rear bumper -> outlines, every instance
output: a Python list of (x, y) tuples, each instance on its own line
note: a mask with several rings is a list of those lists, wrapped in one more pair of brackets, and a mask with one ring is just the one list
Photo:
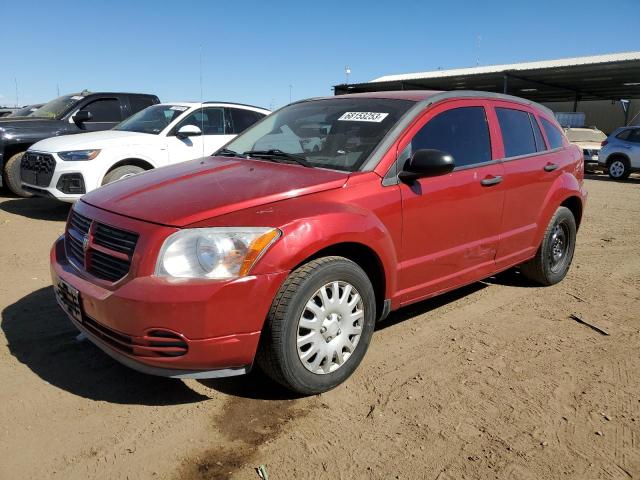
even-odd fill
[[(286, 272), (270, 275), (251, 276), (231, 281), (200, 282), (172, 281), (155, 277), (135, 277), (122, 285), (111, 289), (99, 285), (86, 278), (86, 272), (80, 272), (67, 260), (62, 236), (54, 245), (51, 252), (51, 273), (56, 293), (59, 278), (78, 291), (80, 296), (81, 320), (68, 316), (76, 327), (87, 335), (90, 340), (114, 359), (131, 368), (149, 374), (179, 378), (208, 378), (238, 375), (248, 372), (253, 364), (263, 324), (275, 294), (286, 276)], [(170, 338), (163, 345), (179, 345), (180, 348), (158, 346), (157, 337), (158, 330)]]

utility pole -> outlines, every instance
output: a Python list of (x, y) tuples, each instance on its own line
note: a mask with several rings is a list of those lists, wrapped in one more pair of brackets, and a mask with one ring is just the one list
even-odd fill
[(351, 73), (351, 69), (348, 67), (350, 66), (345, 66), (345, 84), (348, 84), (349, 82), (349, 76)]
[(18, 107), (19, 105), (18, 87), (17, 78), (14, 77), (15, 86), (16, 100), (15, 106)]
[(57, 97), (61, 96), (60, 95), (59, 85), (57, 82), (56, 86), (57, 92)]
[(476, 66), (479, 66), (480, 62), (480, 46), (482, 38), (481, 35), (477, 35), (476, 40)]
[(293, 102), (292, 101), (292, 90), (293, 86), (291, 83), (289, 86), (289, 103)]

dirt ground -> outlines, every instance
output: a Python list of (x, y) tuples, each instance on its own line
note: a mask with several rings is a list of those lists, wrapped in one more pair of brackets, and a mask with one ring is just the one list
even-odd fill
[[(49, 277), (48, 248), (62, 231), (69, 206), (42, 199), (0, 198), (0, 479), (218, 479), (258, 479), (255, 467), (264, 463), (271, 479), (556, 479), (640, 479), (640, 178), (617, 184), (600, 175), (586, 180), (590, 196), (571, 270), (566, 280), (551, 288), (532, 288), (513, 271), (395, 313), (377, 328), (370, 350), (358, 371), (347, 383), (324, 395), (295, 399), (257, 374), (219, 381), (179, 381), (141, 375), (122, 367), (89, 343), (75, 341), (75, 331), (55, 303)], [(572, 313), (610, 333), (607, 337), (569, 318)]]

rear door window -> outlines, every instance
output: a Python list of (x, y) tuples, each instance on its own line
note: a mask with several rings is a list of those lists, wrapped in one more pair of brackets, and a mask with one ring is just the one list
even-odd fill
[(421, 149), (434, 149), (446, 152), (453, 156), (456, 167), (460, 167), (483, 163), (492, 160), (491, 151), (490, 136), (484, 107), (477, 106), (450, 109), (438, 114), (426, 123), (417, 133), (411, 141), (411, 152)]
[(537, 152), (536, 142), (534, 132), (528, 112), (507, 108), (501, 108), (497, 107), (496, 112), (502, 134), (505, 158), (513, 157), (531, 154)]
[(230, 114), (233, 127), (233, 133), (237, 134), (241, 133), (255, 123), (260, 119), (265, 116), (253, 111), (249, 110), (234, 108), (229, 108), (227, 109)]
[(100, 99), (90, 103), (80, 110), (90, 112), (92, 116), (89, 122), (120, 122), (122, 119), (119, 99), (114, 98), (107, 98), (103, 99)]
[(224, 108), (220, 107), (208, 107), (206, 108), (196, 110), (190, 114), (175, 127), (174, 132), (175, 133), (182, 127), (186, 125), (194, 125), (201, 129), (203, 135), (220, 135), (225, 134)]
[(560, 148), (564, 145), (563, 140), (563, 135), (556, 126), (549, 121), (544, 118), (541, 118), (543, 128), (545, 132), (551, 148), (552, 149)]

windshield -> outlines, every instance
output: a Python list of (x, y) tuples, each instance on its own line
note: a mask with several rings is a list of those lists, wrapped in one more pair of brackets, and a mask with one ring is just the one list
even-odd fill
[(385, 135), (414, 103), (408, 100), (398, 100), (369, 98), (337, 97), (330, 99), (302, 102), (288, 106), (268, 116), (226, 145), (225, 151), (238, 153), (279, 151), (288, 154), (294, 154), (313, 167), (321, 167), (353, 172), (361, 167)]
[(137, 113), (131, 117), (125, 120), (112, 129), (116, 130), (152, 134), (158, 134), (163, 130), (178, 117), (190, 107), (185, 106), (176, 105), (153, 105)]
[(36, 111), (38, 107), (30, 106), (26, 106), (8, 115), (8, 117), (20, 117), (29, 116), (34, 112)]
[(605, 134), (601, 131), (596, 129), (567, 129), (565, 132), (567, 137), (570, 142), (601, 142), (607, 138)]
[(28, 116), (55, 119), (60, 119), (66, 113), (80, 100), (84, 98), (82, 95), (65, 95), (57, 98), (45, 104), (41, 107), (37, 109)]

